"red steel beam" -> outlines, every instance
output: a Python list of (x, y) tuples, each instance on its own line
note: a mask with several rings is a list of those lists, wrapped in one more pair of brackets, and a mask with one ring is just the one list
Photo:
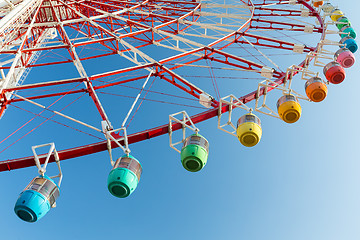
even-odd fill
[[(305, 27), (305, 25), (290, 23), (283, 22), (270, 20), (266, 20), (258, 18), (254, 18), (253, 20), (252, 18), (252, 23), (256, 22), (261, 23), (267, 23), (270, 25), (268, 26), (264, 26), (262, 25), (260, 26), (252, 24), (251, 27), (251, 28), (258, 29), (268, 29), (279, 30), (283, 30), (284, 28), (280, 26), (284, 26), (291, 27), (290, 29), (293, 31), (304, 31)], [(322, 33), (322, 28), (320, 27), (314, 27), (314, 32)], [(274, 25), (278, 26), (280, 27), (274, 27), (273, 25)]]
[[(87, 155), (107, 150), (107, 142), (105, 141), (100, 142), (79, 147), (63, 150), (58, 152), (60, 160), (65, 160)], [(167, 134), (169, 130), (169, 126), (170, 125), (166, 124), (159, 127), (154, 128), (143, 131), (138, 133), (132, 134), (128, 136), (128, 143), (130, 144), (153, 138), (162, 135)], [(0, 162), (0, 171), (8, 171), (21, 168), (33, 166), (36, 165), (34, 161), (33, 156), (4, 161)], [(195, 124), (214, 117), (218, 115), (219, 109), (218, 107), (196, 115), (191, 117), (192, 120)], [(241, 101), (245, 104), (255, 99), (257, 95), (257, 90), (244, 96), (239, 99)], [(172, 130), (175, 131), (181, 129), (182, 125), (179, 123), (173, 123), (172, 126)], [(229, 105), (223, 105), (221, 111), (223, 113), (229, 111)], [(281, 84), (285, 78), (285, 74), (275, 82)], [(112, 148), (119, 147), (113, 141), (112, 143)], [(49, 162), (54, 162), (55, 160), (52, 155)], [(40, 162), (44, 164), (45, 158), (40, 158)], [(259, 96), (263, 95), (264, 89), (262, 89)], [(119, 144), (124, 144), (122, 140)]]
[[(243, 36), (251, 38), (249, 39), (248, 39), (253, 45), (269, 47), (276, 48), (278, 48), (286, 50), (293, 50), (294, 46), (294, 43), (292, 43), (280, 40), (261, 36), (248, 33), (239, 33), (236, 38), (234, 42), (244, 44), (249, 44), (247, 41), (243, 40), (238, 40)], [(304, 46), (304, 52), (310, 52), (315, 50), (315, 48), (314, 47)], [(249, 40), (254, 40), (252, 41)]]

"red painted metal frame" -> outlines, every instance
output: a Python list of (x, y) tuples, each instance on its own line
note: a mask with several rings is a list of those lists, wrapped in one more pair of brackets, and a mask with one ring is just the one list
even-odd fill
[[(258, 46), (269, 47), (278, 48), (292, 51), (294, 48), (294, 43), (291, 43), (284, 41), (276, 39), (268, 38), (261, 36), (245, 32), (237, 34), (237, 36), (235, 42), (237, 43), (244, 44), (248, 44), (250, 43), (244, 40), (241, 40), (242, 36), (244, 36), (249, 40), (251, 44)], [(315, 47), (304, 46), (304, 52), (309, 52), (313, 51), (317, 48)]]
[[(258, 70), (261, 66), (229, 54), (220, 51), (229, 44), (218, 49), (212, 48), (222, 41), (220, 39), (207, 47), (198, 49), (169, 58), (159, 62), (160, 64), (151, 63), (144, 66), (124, 69), (110, 73), (106, 73), (90, 77), (89, 81), (106, 76), (153, 66), (158, 69), (155, 74), (175, 85), (177, 84), (187, 92), (198, 97), (198, 92), (185, 82), (184, 82), (171, 72), (163, 68), (162, 65), (185, 56), (198, 52), (204, 52), (204, 58), (241, 68), (254, 69)], [(107, 150), (107, 143), (105, 141), (97, 143), (60, 151), (59, 152), (60, 161), (86, 155)], [(130, 144), (148, 139), (168, 133), (168, 124), (162, 126), (150, 129), (137, 133), (129, 135), (128, 140)], [(10, 170), (32, 166), (34, 165), (33, 156), (5, 161), (0, 162), (0, 171)], [(235, 38), (231, 43), (240, 42), (239, 38), (243, 35), (255, 39), (254, 44), (265, 46), (268, 45), (259, 41), (267, 41), (263, 37), (250, 34), (245, 31), (238, 31), (228, 35), (225, 39)], [(217, 116), (219, 111), (217, 104), (214, 104), (212, 109), (191, 117), (193, 123), (198, 123)], [(321, 25), (318, 31), (322, 31), (322, 39), (324, 36), (323, 29), (324, 25), (322, 20), (317, 11), (304, 1), (300, 0), (299, 2), (309, 9), (311, 14), (317, 17)], [(257, 91), (255, 91), (238, 99), (244, 103), (249, 102), (259, 97)], [(275, 72), (275, 77), (277, 77), (276, 83), (279, 84), (283, 83), (285, 79), (285, 73)], [(289, 50), (291, 50), (291, 45), (283, 41), (277, 41), (278, 47)], [(22, 87), (8, 89), (5, 91), (11, 91), (21, 89), (33, 88), (31, 85)], [(181, 129), (181, 125), (175, 122), (172, 126), (173, 130)], [(223, 113), (229, 110), (229, 105), (223, 105), (221, 111)], [(56, 83), (46, 83), (38, 87), (43, 87), (51, 85), (56, 85)], [(85, 79), (74, 79), (68, 81), (70, 82), (81, 81)], [(182, 2), (178, 1), (177, 4), (187, 4), (190, 2)], [(264, 93), (264, 89), (260, 89), (260, 96)], [(279, 0), (269, 2), (280, 3), (283, 1)], [(165, 74), (170, 75), (172, 80), (165, 76)], [(303, 66), (306, 62), (302, 62), (299, 66)], [(116, 149), (117, 145), (114, 144), (111, 146)], [(218, 56), (225, 58), (225, 60), (221, 60)], [(160, 1), (166, 3), (173, 1)], [(125, 4), (132, 4), (128, 2), (122, 2)], [(119, 3), (120, 1), (108, 1)], [(232, 63), (228, 60), (237, 61)], [(121, 84), (120, 82), (111, 84)], [(52, 158), (50, 162), (55, 161)], [(43, 162), (44, 158), (39, 161)], [(262, 4), (254, 4), (257, 6)], [(244, 66), (240, 63), (248, 65)], [(92, 1), (84, 1), (87, 2), (94, 2)], [(68, 82), (63, 82), (64, 85)], [(277, 24), (279, 22), (272, 22)], [(313, 50), (309, 48), (308, 51)], [(264, 3), (268, 1), (264, 0)], [(39, 98), (42, 96), (36, 96)], [(193, 4), (196, 5), (195, 1)]]
[[(298, 10), (284, 9), (275, 9), (264, 7), (255, 7), (256, 10), (261, 10), (269, 12), (269, 13), (254, 14), (254, 17), (257, 17), (262, 16), (260, 17), (269, 16), (301, 16), (302, 12), (303, 11)], [(311, 13), (310, 11), (309, 16), (315, 16), (315, 15), (312, 11)]]
[[(263, 29), (282, 30), (287, 30), (304, 32), (305, 28), (305, 25), (289, 23), (279, 22), (281, 21), (266, 20), (258, 18), (253, 18), (251, 28), (258, 29)], [(314, 28), (314, 32), (320, 33), (322, 32), (322, 28), (316, 27)], [(254, 24), (256, 23), (265, 23), (269, 24), (267, 26)], [(285, 27), (290, 27), (288, 28), (283, 28)], [(279, 27), (274, 27), (277, 26)]]
[[(47, 6), (42, 5), (37, 10), (37, 14), (33, 17), (36, 18), (36, 23), (40, 23), (48, 19), (45, 12), (51, 10), (54, 14), (51, 16), (56, 16), (55, 11), (64, 8), (67, 10), (65, 16), (60, 15), (61, 19), (53, 19), (63, 43), (64, 43), (63, 48), (67, 49), (71, 59), (56, 63), (69, 63), (75, 61), (75, 57), (70, 49), (71, 45), (76, 47), (65, 34), (64, 26), (56, 25), (57, 22), (62, 22), (71, 19), (77, 19), (81, 18), (76, 9), (82, 9), (83, 12), (89, 9), (96, 10), (93, 7), (85, 5), (81, 2), (69, 1), (69, 4), (60, 0), (58, 1), (62, 4), (54, 6), (51, 1)], [(44, 48), (34, 48), (45, 29), (44, 27), (32, 27), (31, 32), (32, 33), (31, 38), (23, 40), (24, 44), (17, 50), (12, 51), (14, 54), (21, 50), (24, 53), (21, 57), (21, 61), (22, 65), (17, 67), (32, 67), (37, 66), (29, 64), (29, 60), (34, 52)], [(85, 21), (88, 27), (89, 32), (85, 35), (92, 37), (90, 30), (91, 28), (96, 34), (101, 33), (102, 38), (111, 38), (111, 40), (128, 37), (134, 37), (147, 32), (151, 32), (151, 28), (147, 25), (131, 20), (129, 15), (129, 20), (123, 26), (127, 26), (131, 25), (143, 27), (146, 30), (139, 29), (139, 31), (129, 33), (129, 35), (123, 35), (120, 37), (108, 30), (100, 26), (90, 25), (88, 21)], [(175, 1), (160, 1), (166, 3), (172, 3), (176, 8), (166, 8), (169, 10), (189, 9), (184, 14), (179, 17), (179, 19), (183, 19), (192, 15), (192, 13), (200, 7), (200, 3)], [(106, 120), (106, 115), (99, 102), (93, 89), (90, 79), (86, 79), (87, 88), (85, 91), (89, 93), (95, 104), (103, 120)], [(114, 55), (120, 52), (125, 52), (130, 49), (120, 49), (118, 43), (114, 44), (111, 46), (107, 45), (103, 42), (97, 41), (99, 43), (110, 49)], [(6, 88), (1, 94), (2, 101), (1, 104), (0, 115), (2, 115), (10, 101), (5, 97)], [(165, 16), (165, 22), (156, 28), (167, 26), (176, 22), (179, 20)], [(147, 44), (138, 47), (149, 45), (156, 41), (160, 41), (164, 39), (157, 40), (153, 38), (142, 40), (147, 42)], [(144, 1), (140, 4), (136, 4), (131, 7), (131, 9), (142, 8), (142, 6), (149, 1)], [(45, 96), (38, 96), (38, 98), (51, 97), (61, 95), (58, 93), (56, 94), (49, 94)], [(51, 50), (61, 48), (61, 47), (58, 46), (54, 47), (48, 47), (47, 49)], [(43, 66), (55, 64), (53, 63), (44, 63)], [(83, 92), (84, 90), (71, 92), (74, 93)], [(192, 8), (186, 7), (187, 4), (193, 6)], [(177, 24), (178, 28), (176, 32), (184, 29), (179, 29), (179, 25)], [(8, 69), (11, 67), (2, 67), (2, 69)], [(128, 2), (121, 2), (127, 6)], [(23, 59), (23, 56), (27, 56), (27, 60)], [(120, 2), (114, 1), (110, 1), (118, 4)], [(89, 57), (85, 59), (83, 58), (79, 60), (91, 59)], [(36, 99), (36, 97), (31, 97), (31, 99)], [(98, 55), (94, 57), (99, 57), (102, 55)], [(155, 5), (151, 6), (155, 9)], [(110, 13), (110, 9), (106, 8)], [(93, 40), (91, 43), (95, 43)], [(26, 45), (27, 49), (24, 48)]]

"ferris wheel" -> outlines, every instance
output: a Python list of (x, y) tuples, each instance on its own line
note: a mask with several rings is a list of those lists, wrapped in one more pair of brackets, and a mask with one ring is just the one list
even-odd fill
[[(141, 1), (99, 0), (74, 1), (70, 0), (5, 0), (0, 2), (1, 98), (0, 114), (6, 118), (8, 111), (17, 111), (22, 118), (15, 121), (8, 135), (1, 139), (0, 153), (15, 148), (17, 143), (37, 132), (50, 132), (53, 137), (52, 143), (40, 144), (32, 146), (34, 156), (16, 158), (0, 162), (0, 171), (7, 171), (36, 165), (40, 175), (34, 178), (19, 196), (15, 206), (15, 213), (24, 221), (35, 222), (46, 214), (56, 203), (62, 177), (60, 161), (108, 150), (112, 168), (108, 180), (108, 188), (111, 194), (121, 198), (129, 196), (136, 188), (140, 180), (142, 169), (141, 163), (130, 150), (130, 144), (168, 134), (170, 146), (179, 153), (182, 165), (187, 171), (198, 172), (206, 165), (209, 153), (209, 143), (205, 137), (199, 134), (201, 122), (211, 118), (218, 117), (218, 128), (232, 135), (245, 147), (252, 147), (260, 143), (262, 133), (260, 117), (271, 116), (290, 124), (298, 121), (302, 115), (301, 101), (320, 102), (326, 98), (329, 85), (340, 84), (345, 78), (346, 70), (355, 63), (354, 54), (357, 50), (356, 34), (349, 20), (341, 10), (327, 1), (237, 0), (184, 1), (150, 0)], [(56, 162), (59, 170), (56, 176), (50, 177), (45, 174), (49, 162)], [(240, 111), (242, 116), (237, 121), (233, 120), (233, 111)], [(115, 158), (115, 148), (119, 148), (124, 152)], [(39, 154), (35, 151), (40, 148), (47, 149), (46, 154)]]

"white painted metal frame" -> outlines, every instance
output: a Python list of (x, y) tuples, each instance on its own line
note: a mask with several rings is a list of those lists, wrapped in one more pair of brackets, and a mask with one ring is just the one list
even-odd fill
[[(110, 158), (110, 162), (113, 167), (115, 163), (115, 162), (112, 157), (112, 148), (111, 143), (112, 141), (116, 143), (116, 145), (120, 147), (127, 156), (129, 156), (130, 152), (128, 141), (127, 132), (125, 127), (123, 127), (116, 129), (111, 130), (109, 127), (109, 126), (106, 121), (102, 121), (102, 128), (104, 133), (107, 140), (107, 147), (109, 154)], [(121, 132), (122, 131), (124, 135), (122, 138), (118, 139), (116, 139), (113, 135), (113, 133), (118, 132), (119, 135)], [(124, 146), (120, 144), (120, 141), (124, 140)]]
[[(219, 129), (236, 137), (236, 128), (232, 121), (232, 116), (233, 108), (240, 108), (245, 110), (251, 113), (252, 112), (252, 108), (250, 108), (240, 100), (232, 94), (230, 95), (220, 99), (219, 103), (218, 120), (218, 126), (217, 124), (218, 129)], [(226, 123), (225, 124), (221, 125), (221, 119), (222, 115), (221, 110), (224, 104), (225, 104), (229, 105), (228, 118)], [(228, 131), (223, 127), (230, 126), (231, 130), (233, 131)], [(228, 99), (230, 100), (225, 100)]]
[(125, 118), (122, 123), (121, 127), (124, 127), (128, 119), (128, 118), (130, 115), (138, 100), (142, 92), (146, 86), (148, 82), (148, 81), (153, 73), (153, 71), (151, 71), (148, 75), (148, 76), (145, 81), (137, 96), (134, 101)]
[[(50, 158), (53, 153), (59, 172), (59, 174), (54, 176), (49, 177), (52, 179), (57, 178), (58, 178), (58, 184), (57, 182), (58, 187), (60, 187), (63, 176), (61, 169), (59, 155), (58, 157), (58, 152), (56, 151), (55, 144), (53, 143), (46, 143), (48, 144), (37, 145), (32, 147), (32, 151), (34, 155), (34, 159), (40, 175), (43, 176), (44, 176)], [(50, 146), (50, 148), (47, 154), (45, 155), (40, 155), (40, 156), (36, 153), (36, 149), (39, 148), (48, 147), (46, 146)], [(41, 166), (39, 158), (46, 156), (46, 159), (43, 165)]]
[(286, 78), (284, 86), (288, 89), (291, 89), (291, 85), (293, 80), (294, 75), (297, 73), (301, 73), (301, 79), (306, 81), (310, 79), (312, 77), (318, 77), (320, 73), (311, 71), (308, 68), (308, 66), (300, 67), (302, 66), (293, 65), (292, 66), (288, 68), (286, 74)]
[[(13, 87), (22, 85), (22, 84), (28, 75), (31, 70), (31, 68), (27, 68), (22, 67), (18, 68), (15, 68), (13, 76), (12, 85), (14, 85)], [(42, 36), (40, 36), (37, 45), (36, 43), (36, 47), (40, 47), (44, 45), (44, 44), (48, 39), (53, 37), (51, 29), (47, 29)], [(39, 57), (41, 53), (41, 51), (36, 51), (35, 53), (31, 55), (29, 62), (36, 62)], [(1, 75), (0, 80), (0, 84), (1, 86), (2, 82), (6, 80), (6, 78), (5, 74), (2, 68), (0, 71)], [(6, 98), (9, 99), (12, 97), (12, 92), (7, 92), (6, 94)], [(14, 58), (7, 61), (11, 62), (15, 59)], [(6, 64), (6, 62), (1, 62), (3, 63), (0, 63), (2, 65)]]
[[(18, 64), (22, 64), (20, 60), (21, 60), (22, 51), (21, 50), (25, 44), (26, 41), (28, 37), (29, 36), (33, 26), (36, 19), (37, 18), (33, 18), (23, 38), (23, 40), (19, 48), (19, 50), (16, 54), (13, 61), (11, 66), (7, 74), (5, 79), (0, 82), (0, 91), (1, 91), (6, 88), (16, 86), (17, 82), (15, 81), (18, 79), (15, 73), (15, 69)], [(40, 0), (41, 2), (43, 1), (41, 0)], [(14, 12), (16, 10), (15, 8)], [(16, 16), (14, 18), (16, 18), (17, 14)], [(15, 21), (17, 19), (13, 20)]]
[[(0, 20), (0, 51), (4, 49), (7, 46), (3, 43), (5, 43), (12, 39), (13, 38), (15, 33), (19, 30), (21, 26), (29, 17), (37, 7), (39, 7), (43, 0), (25, 0), (16, 7), (9, 13)], [(32, 23), (33, 25), (34, 23), (34, 19)]]
[[(197, 133), (200, 131), (195, 125), (192, 121), (188, 114), (187, 115), (186, 111), (182, 111), (177, 113), (169, 115), (169, 141), (170, 147), (180, 153), (181, 152), (178, 148), (174, 147), (176, 146), (183, 143), (186, 137), (186, 128), (187, 128)], [(172, 127), (173, 121), (181, 124), (182, 126), (182, 140), (178, 142), (173, 143), (173, 134)], [(178, 115), (182, 115), (182, 119), (180, 121), (178, 118), (174, 117)], [(191, 124), (187, 124), (188, 121)]]
[[(298, 98), (298, 99), (309, 100), (308, 98), (300, 94), (294, 90), (288, 87), (284, 84), (281, 85), (269, 79), (267, 79), (258, 84), (257, 95), (258, 96), (260, 96), (261, 89), (264, 88), (264, 92), (262, 96), (262, 100), (261, 102), (261, 97), (257, 97), (255, 103), (255, 107), (254, 111), (256, 111), (264, 114), (270, 116), (281, 119), (280, 118), (277, 112), (273, 111), (270, 107), (266, 105), (267, 95), (269, 91), (269, 89), (280, 90), (284, 96), (284, 94), (291, 94)], [(261, 109), (265, 108), (268, 112), (266, 112)], [(293, 71), (298, 71), (296, 70), (290, 70), (290, 72)]]
[(49, 108), (42, 105), (31, 100), (21, 96), (15, 93), (13, 93), (13, 95), (23, 100), (41, 108), (49, 111), (53, 113), (63, 117), (67, 119), (80, 124), (87, 127), (92, 129), (98, 132), (102, 132), (101, 130), (93, 126), (76, 119), (66, 115), (57, 111), (51, 110)]

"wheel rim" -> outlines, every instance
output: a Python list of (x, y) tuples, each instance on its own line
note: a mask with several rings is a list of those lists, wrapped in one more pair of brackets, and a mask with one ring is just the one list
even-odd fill
[[(228, 28), (222, 27), (228, 31), (222, 31), (218, 29), (213, 30), (221, 31), (216, 40), (209, 32), (202, 45), (204, 46), (194, 44), (193, 36), (184, 37), (188, 32), (192, 33), (195, 24), (210, 26), (210, 23), (202, 23), (200, 16), (193, 13), (199, 13), (200, 3), (187, 2), (186, 4), (191, 5), (186, 13), (178, 16), (176, 20), (169, 19), (158, 25), (166, 25), (181, 19), (186, 22), (195, 17), (196, 21), (190, 21), (192, 24), (184, 24), (180, 30), (181, 34), (175, 34), (170, 31), (168, 33), (164, 32), (163, 28), (158, 28), (157, 38), (163, 37), (162, 41), (158, 41), (157, 45), (159, 46), (169, 39), (174, 37), (176, 41), (184, 42), (186, 39), (188, 44), (192, 45), (192, 49), (180, 54), (176, 54), (171, 57), (166, 57), (157, 61), (159, 64), (149, 63), (145, 63), (138, 66), (133, 66), (116, 70), (118, 75), (124, 74), (130, 72), (138, 75), (130, 79), (135, 82), (138, 78), (143, 79), (147, 76), (143, 73), (145, 68), (151, 68), (156, 71), (154, 75), (163, 80), (171, 84), (184, 93), (197, 99), (202, 91), (187, 82), (177, 77), (176, 71), (188, 65), (194, 65), (204, 62), (217, 63), (238, 68), (243, 70), (257, 71), (258, 76), (262, 66), (261, 62), (267, 58), (262, 56), (262, 61), (256, 62), (250, 61), (257, 58), (253, 53), (249, 53), (251, 60), (245, 58), (238, 58), (226, 51), (236, 44), (250, 46), (255, 49), (257, 47), (260, 52), (266, 47), (273, 49), (281, 48), (282, 50), (292, 52), (294, 46), (276, 38), (272, 38), (267, 35), (258, 35), (251, 32), (252, 29), (257, 33), (270, 29), (274, 31), (279, 31), (279, 21), (275, 20), (276, 15), (283, 14), (285, 19), (288, 16), (295, 16), (299, 14), (299, 10), (295, 10), (290, 7), (280, 10), (277, 8), (273, 9), (261, 10), (262, 4), (258, 4), (256, 0), (249, 3), (253, 8), (254, 12), (247, 10), (252, 22), (245, 19), (236, 29), (230, 23)], [(67, 159), (88, 154), (106, 150), (106, 144), (103, 140), (102, 142), (92, 143), (59, 152), (61, 160)], [(137, 142), (167, 133), (168, 129), (167, 124), (147, 130), (138, 129), (129, 135), (129, 143)], [(97, 94), (106, 87), (110, 87), (114, 85), (120, 85), (129, 80), (129, 79), (121, 81), (113, 82), (105, 82), (101, 84), (93, 86), (94, 90), (94, 95), (89, 89), (91, 101), (95, 102), (96, 108), (103, 119), (106, 114), (101, 105), (96, 104)], [(218, 98), (212, 104), (212, 109), (195, 114), (193, 118), (194, 124), (216, 116), (218, 111)], [(55, 93), (43, 94), (38, 95), (31, 99), (42, 99), (48, 97), (57, 97), (65, 94), (68, 95), (84, 92), (84, 88), (79, 89), (77, 86), (72, 89), (65, 91), (59, 91)], [(17, 164), (0, 164), (0, 170), (6, 170), (29, 166), (33, 165), (28, 158), (17, 159)], [(132, 53), (140, 54), (150, 44), (140, 38), (139, 43)], [(282, 27), (286, 26), (294, 32), (299, 32), (304, 31), (298, 23), (286, 23)], [(280, 84), (284, 81), (284, 72), (278, 71), (274, 71), (274, 81)], [(104, 73), (96, 74), (89, 76), (92, 82), (106, 78), (110, 71)], [(79, 56), (81, 62), (87, 59), (95, 59), (105, 54), (97, 52), (98, 55), (91, 56), (84, 54)], [(240, 98), (245, 102), (249, 102), (255, 99), (256, 92), (252, 92)], [(81, 84), (84, 80), (84, 76), (67, 80), (66, 81), (74, 85)], [(41, 67), (47, 64), (41, 59), (28, 66), (34, 68)], [(82, 44), (91, 46), (90, 40), (78, 43), (74, 40), (75, 48), (80, 48)], [(11, 87), (4, 90), (7, 92), (18, 90), (20, 96), (21, 91), (25, 91), (25, 88), (17, 88)], [(8, 104), (13, 105), (19, 102), (23, 102), (23, 98), (15, 97)], [(313, 15), (319, 17), (315, 10), (306, 3), (301, 3), (308, 8)], [(319, 34), (319, 41), (322, 37), (322, 25), (314, 29)], [(128, 43), (124, 40), (125, 47), (121, 50), (124, 55), (129, 47)], [(140, 23), (144, 24), (146, 21), (139, 20), (138, 23), (130, 22), (135, 26), (140, 27)], [(141, 36), (145, 30), (139, 29), (136, 34), (132, 33), (135, 36)], [(305, 48), (305, 52), (316, 49), (316, 44), (311, 47)], [(181, 128), (180, 124), (174, 124), (173, 131)], [(111, 34), (106, 31), (107, 35), (100, 40), (105, 42), (105, 37), (111, 38)], [(225, 106), (220, 110), (223, 112), (228, 111), (229, 107)], [(196, 56), (204, 54), (204, 57), (196, 61)], [(71, 9), (72, 3), (70, 0), (68, 9)], [(137, 2), (131, 2), (132, 6), (136, 6)], [(57, 34), (62, 34), (60, 26)], [(62, 65), (72, 61), (62, 61)], [(194, 59), (187, 60), (190, 55)], [(169, 48), (170, 44), (162, 48)], [(176, 61), (183, 65), (176, 65)], [(58, 83), (51, 86), (60, 86)], [(66, 35), (61, 37), (66, 40)], [(216, 91), (211, 95), (216, 96)], [(276, 43), (271, 46), (270, 42)], [(249, 48), (242, 51), (247, 52)], [(58, 60), (57, 64), (51, 63), (56, 65), (60, 64)], [(25, 49), (24, 52), (31, 52)], [(172, 83), (172, 79), (177, 79)], [(247, 62), (241, 62), (245, 59)], [(71, 27), (75, 28), (76, 24)], [(93, 24), (100, 24), (96, 22)], [(231, 45), (229, 42), (231, 38)]]

